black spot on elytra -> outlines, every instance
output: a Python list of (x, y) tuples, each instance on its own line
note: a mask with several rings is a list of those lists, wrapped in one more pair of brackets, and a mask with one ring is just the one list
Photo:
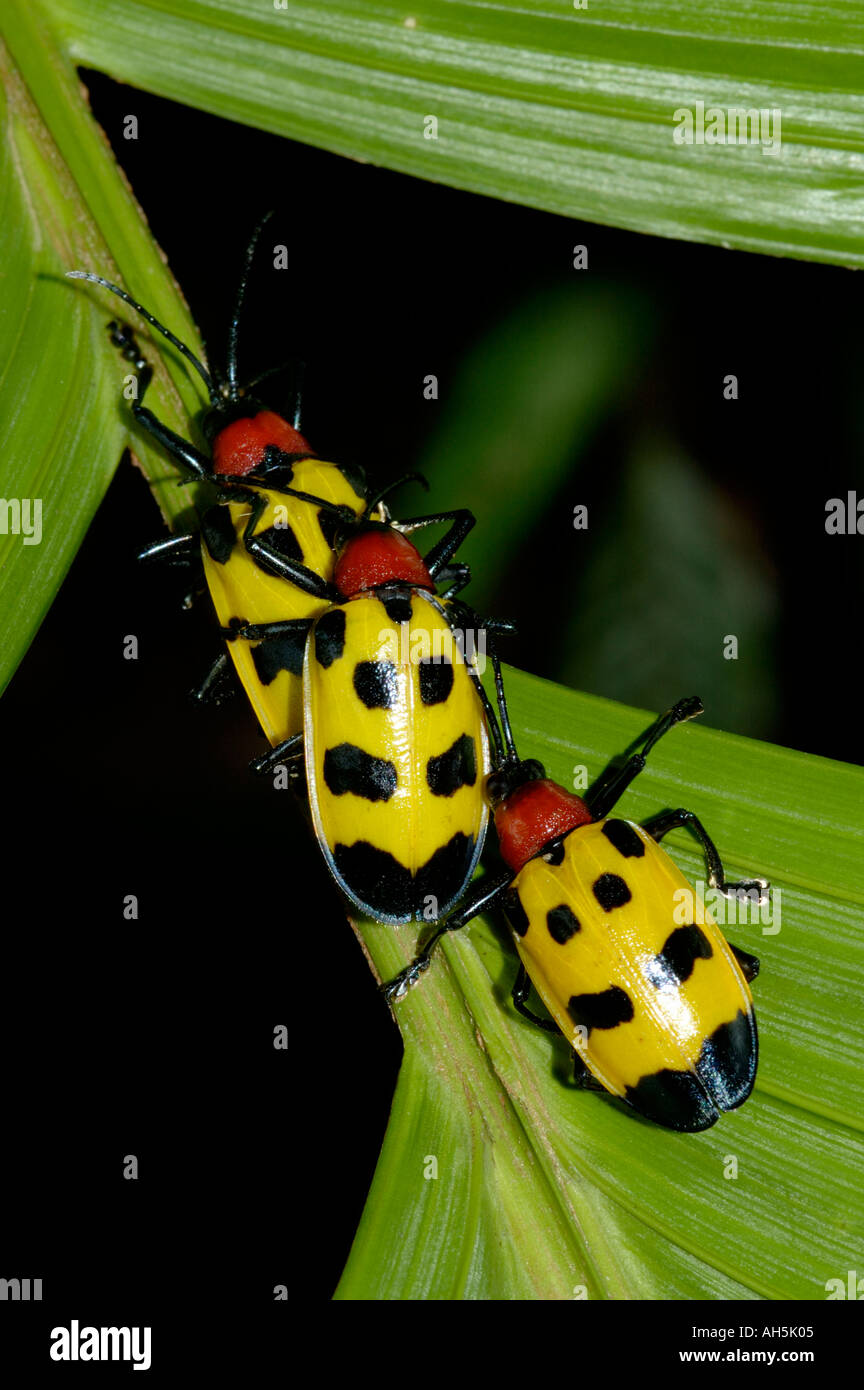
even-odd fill
[(448, 658), (423, 657), (419, 663), (419, 684), (421, 700), (424, 705), (429, 706), (445, 702), (452, 691), (454, 681), (453, 667)]
[(236, 531), (227, 505), (214, 505), (205, 512), (201, 521), (201, 534), (208, 552), (215, 562), (225, 564), (230, 557), (237, 541)]
[(298, 676), (302, 674), (307, 633), (296, 631), (283, 636), (262, 641), (251, 647), (251, 653), (257, 676), (262, 685), (269, 685), (282, 670)]
[(390, 620), (394, 623), (399, 624), (410, 621), (412, 616), (412, 605), (410, 596), (396, 593), (380, 597), (381, 601)]
[(642, 1077), (635, 1086), (626, 1088), (625, 1098), (636, 1110), (652, 1121), (678, 1131), (697, 1132), (712, 1126), (721, 1113), (738, 1107), (749, 1097), (753, 1087), (758, 1061), (758, 1042), (755, 1019), (751, 1010), (739, 1010), (732, 1020), (719, 1026), (704, 1043), (695, 1065), (695, 1071), (664, 1069)]
[(576, 1025), (585, 1027), (589, 1034), (593, 1029), (606, 1030), (630, 1021), (634, 1016), (633, 1004), (626, 992), (618, 986), (611, 986), (604, 991), (572, 996), (567, 1004), (568, 1012)]
[(266, 477), (268, 486), (272, 489), (280, 489), (292, 486), (294, 479), (294, 463), (310, 456), (306, 453), (292, 453), (284, 451), (274, 444), (269, 444), (264, 447), (262, 458), (257, 470), (261, 475)]
[(334, 863), (338, 873), (355, 896), (373, 916), (380, 915), (398, 920), (407, 920), (414, 914), (414, 896), (412, 876), (409, 869), (400, 863), (389, 853), (372, 846), (368, 841), (358, 841), (351, 845), (335, 844), (333, 851)]
[(364, 498), (366, 494), (366, 480), (364, 471), (361, 466), (342, 463), (336, 466), (338, 471), (351, 486), (358, 498)]
[(516, 889), (511, 886), (504, 895), (502, 904), (504, 912), (513, 931), (520, 937), (524, 937), (528, 930), (530, 925), (529, 919)]
[(461, 897), (467, 885), (474, 859), (475, 841), (473, 836), (457, 831), (446, 844), (440, 847), (418, 871), (415, 879), (416, 895), (416, 915), (421, 915), (427, 898), (434, 898), (439, 916), (445, 914), (455, 900)]
[(624, 905), (631, 900), (631, 893), (625, 881), (619, 875), (611, 873), (605, 873), (598, 878), (593, 885), (593, 892), (596, 899), (603, 911), (607, 912)]
[(268, 548), (279, 554), (282, 558), (299, 562), (303, 561), (303, 551), (292, 528), (286, 524), (279, 526), (271, 526), (261, 532), (256, 532), (255, 539), (266, 544)]
[(391, 661), (364, 661), (356, 664), (353, 677), (354, 688), (362, 703), (369, 709), (379, 708), (384, 709), (391, 708), (397, 699), (398, 691), (397, 669)]
[(547, 928), (551, 937), (559, 944), (563, 945), (581, 930), (581, 923), (569, 907), (565, 904), (561, 904), (547, 913)]
[(695, 1068), (702, 1084), (713, 1098), (718, 1110), (736, 1109), (747, 1099), (753, 1089), (758, 1061), (758, 1039), (755, 1018), (751, 1009), (740, 1009), (732, 1020), (719, 1026), (703, 1045)]
[(328, 548), (335, 549), (336, 534), (340, 524), (340, 520), (334, 513), (320, 509), (317, 516), (320, 531)]
[(626, 1088), (624, 1099), (636, 1110), (654, 1123), (682, 1132), (696, 1132), (709, 1128), (719, 1117), (719, 1112), (696, 1077), (690, 1072), (665, 1068), (641, 1078), (637, 1084)]
[(316, 661), (324, 668), (328, 668), (343, 655), (345, 643), (346, 615), (342, 608), (336, 607), (323, 614), (316, 624), (314, 637)]
[(621, 855), (626, 858), (633, 857), (640, 858), (645, 856), (645, 845), (633, 827), (625, 821), (620, 819), (613, 819), (605, 822), (602, 828), (602, 833)]
[(403, 920), (422, 916), (430, 898), (435, 900), (437, 915), (443, 915), (463, 893), (474, 861), (475, 840), (458, 831), (447, 843), (436, 851), (414, 876), (390, 854), (373, 846), (366, 841), (359, 841), (352, 845), (336, 844), (333, 853), (334, 863), (339, 874), (356, 897), (373, 916)]
[(472, 786), (476, 783), (477, 770), (474, 740), (470, 735), (464, 734), (455, 740), (451, 747), (443, 753), (429, 758), (426, 769), (427, 782), (433, 794), (440, 797), (450, 797), (463, 786)]
[(713, 954), (712, 946), (700, 928), (693, 923), (675, 929), (667, 938), (662, 949), (646, 968), (645, 973), (648, 979), (658, 987), (681, 984), (691, 976), (697, 959), (710, 959)]
[(392, 763), (369, 754), (357, 746), (349, 743), (343, 743), (325, 752), (323, 767), (324, 782), (334, 796), (350, 793), (369, 801), (387, 801), (393, 794), (397, 785), (397, 770)]

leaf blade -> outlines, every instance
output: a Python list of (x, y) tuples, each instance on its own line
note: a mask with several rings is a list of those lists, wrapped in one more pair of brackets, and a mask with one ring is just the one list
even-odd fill
[[(606, 1097), (575, 1092), (566, 1085), (568, 1048), (519, 1018), (508, 999), (516, 965), (503, 932), (484, 920), (442, 942), (439, 959), (395, 1010), (407, 1052), (391, 1123), (370, 1198), (375, 1224), (362, 1222), (337, 1297), (450, 1298), (437, 1264), (423, 1265), (422, 1253), (385, 1296), (382, 1282), (396, 1257), (393, 1233), (404, 1231), (421, 1179), (406, 1173), (407, 1155), (434, 1154), (444, 1113), (437, 1095), (435, 1132), (426, 1127), (429, 1092), (451, 1085), (451, 1124), (467, 1123), (463, 1097), (477, 1071), (487, 1073), (471, 1122), (482, 1129), (490, 1106), (507, 1140), (486, 1129), (486, 1142), (528, 1147), (540, 1172), (520, 1210), (509, 1188), (475, 1163), (475, 1198), (497, 1214), (496, 1234), (514, 1242), (504, 1266), (474, 1284), (474, 1298), (535, 1297), (507, 1275), (526, 1227), (537, 1242), (552, 1209), (571, 1234), (569, 1244), (546, 1253), (546, 1298), (572, 1298), (578, 1285), (592, 1298), (822, 1298), (828, 1278), (843, 1276), (864, 1232), (864, 1206), (856, 1177), (864, 1152), (859, 1084), (864, 1046), (857, 1014), (864, 962), (861, 916), (863, 770), (688, 724), (663, 742), (620, 806), (622, 815), (637, 819), (666, 805), (690, 805), (709, 827), (731, 875), (765, 870), (785, 894), (779, 930), (740, 926), (731, 937), (764, 959), (754, 992), (763, 1046), (756, 1091), (746, 1105), (701, 1135), (677, 1135), (646, 1123)], [(506, 676), (521, 755), (542, 757), (552, 775), (566, 783), (577, 759), (594, 776), (650, 722), (650, 716), (510, 670)], [(356, 923), (358, 932), (381, 978), (391, 978), (412, 954), (415, 931)], [(669, 850), (693, 883), (704, 871), (685, 835), (668, 836)], [(435, 1200), (440, 1180), (423, 1184), (426, 1236), (452, 1219)], [(819, 874), (818, 892), (789, 890), (802, 858)], [(852, 853), (834, 854), (834, 825), (844, 825)], [(850, 906), (836, 939), (836, 910), (844, 899)], [(815, 803), (821, 810), (816, 823), (800, 810)], [(726, 1176), (730, 1154), (737, 1160), (737, 1177)]]
[[(62, 0), (57, 18), (77, 60), (151, 91), (282, 135), (427, 179), (586, 220), (654, 234), (849, 265), (861, 265), (863, 104), (856, 72), (864, 40), (860, 18), (830, 3), (811, 5), (792, 15), (773, 4), (701, 7), (698, 30), (688, 7), (662, 0), (646, 6), (619, 3), (583, 13), (544, 3), (525, 6), (504, 0), (482, 5), (425, 0), (407, 15), (402, 5), (383, 3), (370, 7), (342, 0), (323, 9), (309, 0), (296, 0), (271, 13), (249, 0), (181, 0), (171, 6), (111, 0), (97, 9)], [(675, 146), (675, 112), (699, 101), (707, 108), (781, 111), (782, 144), (773, 156), (753, 144)], [(439, 118), (438, 139), (423, 138), (425, 115)]]

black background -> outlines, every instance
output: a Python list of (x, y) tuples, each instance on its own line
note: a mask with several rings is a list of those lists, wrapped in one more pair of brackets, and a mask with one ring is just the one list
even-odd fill
[[(159, 516), (138, 473), (124, 463), (59, 596), (3, 702), (7, 881), (1, 1020), (6, 1119), (0, 1176), (7, 1199), (1, 1275), (42, 1276), (50, 1319), (176, 1324), (195, 1307), (214, 1322), (225, 1298), (265, 1334), (284, 1335), (272, 1285), (288, 1283), (293, 1299), (327, 1300), (340, 1274), (375, 1163), (399, 1060), (399, 1041), (301, 817), (288, 798), (249, 777), (245, 762), (264, 747), (241, 700), (201, 713), (184, 698), (218, 647), (207, 609), (181, 611), (179, 581), (136, 564), (136, 550), (161, 533)], [(274, 239), (291, 245), (292, 274), (250, 296), (241, 338), (241, 377), (299, 353), (308, 364), (303, 430), (322, 456), (363, 461), (377, 480), (411, 467), (429, 423), (417, 384), (433, 367), (444, 384), (471, 342), (525, 292), (570, 276), (570, 247), (586, 240), (598, 271), (646, 284), (671, 307), (667, 363), (642, 385), (655, 410), (671, 414), (707, 468), (720, 470), (742, 509), (759, 508), (784, 590), (783, 693), (777, 741), (849, 760), (862, 756), (858, 702), (847, 689), (862, 591), (855, 541), (814, 536), (803, 518), (855, 485), (851, 460), (861, 436), (860, 345), (842, 346), (856, 322), (857, 281), (847, 272), (612, 232), (422, 183), (221, 122), (86, 74), (93, 104), (216, 359), (221, 356), (244, 245), (261, 212), (275, 207)], [(546, 675), (540, 595), (556, 573), (554, 535), (531, 577), (521, 565), (500, 611), (530, 613), (528, 646), (517, 661)], [(740, 374), (759, 373), (760, 400), (747, 406), (751, 447), (746, 453), (701, 383), (708, 369), (721, 376), (733, 347)], [(272, 1050), (272, 1028), (289, 1023), (292, 1057)], [(139, 1157), (139, 1181), (123, 1181), (123, 1155)], [(124, 114), (138, 115), (138, 141), (122, 139)], [(139, 920), (123, 920), (123, 897), (138, 894)], [(125, 635), (138, 636), (139, 660), (122, 660)]]

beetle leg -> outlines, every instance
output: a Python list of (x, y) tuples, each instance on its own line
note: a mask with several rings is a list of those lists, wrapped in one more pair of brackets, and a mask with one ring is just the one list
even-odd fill
[(332, 602), (338, 601), (341, 596), (335, 586), (301, 563), (297, 561), (286, 558), (267, 542), (253, 536), (246, 541), (246, 548), (260, 568), (292, 583), (303, 591), (317, 598)]
[(147, 408), (140, 404), (152, 379), (152, 368), (140, 352), (132, 329), (121, 321), (112, 321), (108, 326), (110, 340), (125, 359), (135, 366), (139, 374), (137, 399), (132, 403), (131, 410), (136, 421), (146, 429), (171, 457), (198, 480), (209, 481), (213, 475), (210, 461), (197, 448), (165, 425)]
[(578, 1053), (573, 1051), (573, 1080), (576, 1086), (581, 1089), (605, 1093), (606, 1089), (589, 1070), (584, 1060)]
[(231, 672), (227, 653), (222, 652), (213, 662), (204, 678), (190, 693), (190, 698), (200, 704), (219, 704), (236, 695), (236, 689), (231, 679)]
[(428, 570), (434, 579), (444, 569), (459, 546), (476, 523), (473, 513), (466, 509), (458, 509), (405, 520), (398, 524), (398, 530), (407, 535), (426, 526), (445, 521), (451, 521), (452, 525), (443, 538), (437, 542), (424, 558)]
[(530, 980), (526, 968), (521, 964), (519, 971), (513, 985), (511, 993), (513, 1004), (520, 1014), (539, 1027), (551, 1033), (560, 1034), (558, 1026), (550, 1019), (543, 1019), (536, 1015), (528, 1009), (525, 1002), (530, 994)]
[[(525, 965), (521, 965), (512, 990), (512, 999), (515, 1007), (523, 1016), (537, 1026), (557, 1036), (561, 1036), (559, 1026), (549, 1019), (542, 1019), (526, 1007), (525, 1002), (530, 993), (530, 980)], [(604, 1092), (606, 1088), (592, 1075), (580, 1054), (573, 1050), (573, 1080), (576, 1086), (581, 1089)]]
[(438, 925), (424, 948), (415, 956), (414, 960), (393, 979), (379, 987), (390, 1004), (402, 998), (429, 966), (433, 950), (442, 937), (469, 924), (471, 920), (482, 912), (497, 905), (498, 900), (513, 879), (509, 871), (494, 877), (488, 875), (479, 881), (468, 894), (460, 909)]
[(760, 962), (758, 958), (729, 943), (733, 953), (745, 979), (748, 983), (752, 982), (758, 974), (760, 969)]
[(243, 618), (233, 618), (229, 626), (221, 629), (222, 635), (229, 641), (239, 638), (249, 641), (266, 641), (288, 636), (307, 636), (314, 619), (289, 619), (257, 624), (246, 623)]
[(173, 566), (190, 568), (200, 564), (200, 539), (196, 534), (189, 532), (182, 532), (160, 539), (149, 544), (139, 553), (138, 558), (145, 561), (154, 560)]
[[(135, 403), (132, 407), (133, 416), (153, 437), (180, 466), (188, 471), (197, 481), (211, 481), (211, 468), (208, 458), (193, 445), (161, 422), (150, 410)], [(183, 484), (189, 483), (190, 479), (182, 479)]]
[(273, 771), (281, 764), (294, 760), (303, 754), (303, 735), (302, 731), (278, 744), (262, 756), (251, 761), (249, 766), (253, 772), (259, 775), (263, 775)]
[(441, 601), (453, 597), (463, 589), (471, 581), (471, 573), (470, 568), (466, 563), (456, 562), (440, 569), (436, 578), (438, 591), (438, 596)]
[(623, 766), (602, 777), (597, 785), (588, 792), (585, 798), (595, 821), (605, 818), (633, 780), (645, 768), (647, 755), (659, 739), (677, 724), (695, 717), (703, 712), (703, 706), (698, 697), (686, 697), (678, 702), (656, 721), (646, 736), (640, 749), (629, 757)]
[(688, 828), (694, 833), (701, 845), (706, 859), (709, 886), (728, 897), (737, 897), (743, 900), (750, 900), (759, 905), (767, 903), (770, 885), (766, 879), (760, 878), (735, 882), (727, 882), (719, 852), (698, 817), (691, 811), (681, 808), (661, 813), (643, 823), (643, 828), (658, 842), (671, 830), (677, 828)]

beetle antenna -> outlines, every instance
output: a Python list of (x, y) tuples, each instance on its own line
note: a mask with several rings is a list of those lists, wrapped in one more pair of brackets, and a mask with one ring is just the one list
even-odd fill
[(294, 408), (292, 421), (293, 429), (301, 431), (302, 398), (305, 370), (305, 362), (301, 359), (296, 363), (293, 399)]
[(192, 364), (198, 372), (206, 385), (212, 402), (217, 402), (218, 394), (212, 375), (197, 357), (186, 345), (122, 288), (102, 277), (90, 272), (82, 271), (67, 271), (67, 278), (83, 279), (100, 285), (110, 291), (132, 307), (178, 349)]
[(290, 359), (275, 366), (265, 370), (245, 385), (244, 389), (246, 393), (250, 392), (270, 377), (293, 367), (295, 378), (291, 399), (292, 414), (291, 423), (295, 430), (301, 432), (302, 387), (305, 365), (301, 359)]
[(245, 391), (251, 391), (263, 381), (274, 375), (285, 370), (294, 364), (290, 359), (273, 367), (267, 369), (246, 384)]
[(506, 696), (504, 690), (500, 659), (493, 647), (490, 653), (494, 668), (496, 691), (500, 715), (501, 727), (506, 745), (508, 758), (518, 762), (519, 761), (509, 717)]
[(227, 362), (227, 380), (229, 399), (236, 400), (238, 395), (237, 388), (237, 351), (239, 322), (246, 295), (248, 281), (252, 263), (259, 239), (264, 227), (273, 215), (272, 208), (259, 222), (255, 228), (246, 249), (242, 271), (236, 299), (234, 313), (229, 330)]
[(178, 349), (192, 364), (198, 372), (207, 387), (211, 400), (215, 402), (219, 397), (211, 374), (203, 364), (185, 344), (124, 290), (106, 279), (93, 273), (84, 271), (67, 271), (67, 278), (83, 279), (100, 285), (110, 291), (132, 307)]
[(497, 717), (493, 706), (478, 675), (475, 682), (484, 710), (488, 727), (493, 741), (495, 753), (495, 765), (499, 769), (505, 760), (503, 743)]
[(386, 495), (404, 483), (412, 480), (419, 481), (427, 492), (429, 491), (429, 484), (425, 476), (417, 472), (411, 472), (403, 475), (383, 487), (368, 501), (363, 514), (363, 520), (367, 520), (371, 513)]

